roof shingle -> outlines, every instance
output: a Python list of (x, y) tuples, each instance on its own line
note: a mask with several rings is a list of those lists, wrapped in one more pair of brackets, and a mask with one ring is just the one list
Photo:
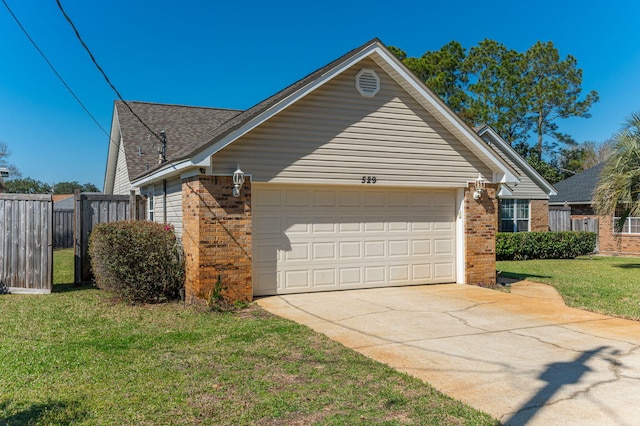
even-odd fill
[[(167, 144), (167, 159), (175, 159), (175, 154), (188, 144), (200, 138), (205, 134), (230, 119), (242, 112), (238, 110), (185, 106), (130, 101), (126, 102), (140, 118), (152, 129), (158, 133), (162, 130), (166, 130)], [(115, 106), (118, 116), (130, 180), (158, 166), (158, 154), (156, 149), (159, 143), (149, 131), (131, 112), (122, 101), (116, 101)]]

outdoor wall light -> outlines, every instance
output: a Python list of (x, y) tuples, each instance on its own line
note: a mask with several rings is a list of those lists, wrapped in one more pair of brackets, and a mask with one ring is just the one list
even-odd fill
[(239, 164), (238, 167), (236, 171), (234, 172), (233, 177), (233, 187), (232, 194), (235, 198), (240, 196), (240, 190), (245, 180), (245, 175), (239, 167)]
[(475, 181), (475, 189), (473, 195), (474, 200), (479, 200), (482, 196), (482, 195), (485, 190), (485, 181), (479, 172), (477, 179)]

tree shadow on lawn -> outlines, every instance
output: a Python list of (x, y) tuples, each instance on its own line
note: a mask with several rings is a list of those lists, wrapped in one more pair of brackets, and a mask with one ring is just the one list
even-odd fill
[(611, 265), (616, 268), (629, 269), (640, 269), (640, 263), (629, 263), (631, 264), (627, 264)]
[(18, 426), (34, 424), (69, 424), (81, 421), (87, 417), (87, 411), (81, 408), (81, 404), (77, 401), (49, 401), (45, 403), (33, 404), (25, 408), (21, 407), (15, 413), (5, 417), (2, 413), (9, 411), (11, 403), (7, 402), (0, 402), (0, 424), (10, 426)]
[(84, 283), (80, 284), (70, 283), (65, 283), (61, 284), (54, 284), (52, 290), (53, 293), (62, 293), (78, 291), (89, 290), (96, 288), (93, 283)]
[(526, 280), (529, 278), (552, 278), (551, 276), (547, 275), (525, 274), (527, 273), (517, 273), (498, 271), (498, 276), (502, 278), (506, 278), (520, 280)]

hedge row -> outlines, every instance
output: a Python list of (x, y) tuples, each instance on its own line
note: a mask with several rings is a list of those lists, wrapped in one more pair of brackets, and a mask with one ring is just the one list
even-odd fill
[(96, 285), (100, 288), (112, 291), (122, 299), (131, 303), (159, 303), (179, 297), (179, 289), (183, 286), (184, 274), (184, 267), (181, 254), (181, 249), (172, 226), (144, 221), (120, 221), (98, 224), (93, 228), (89, 241), (89, 252)]
[(572, 258), (594, 252), (596, 241), (596, 234), (592, 232), (575, 232), (533, 232), (511, 233), (498, 233), (496, 237), (496, 260), (548, 259), (559, 259)]

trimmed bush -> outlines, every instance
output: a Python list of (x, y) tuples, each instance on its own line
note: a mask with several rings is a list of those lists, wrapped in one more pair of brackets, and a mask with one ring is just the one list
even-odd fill
[(498, 233), (496, 237), (496, 260), (549, 259), (561, 259), (574, 258), (578, 256), (591, 253), (595, 250), (596, 238), (596, 234), (592, 232), (532, 232), (510, 233)]
[(89, 239), (89, 253), (97, 287), (112, 291), (125, 301), (132, 303), (160, 303), (179, 297), (179, 289), (183, 286), (184, 270), (180, 246), (172, 226), (144, 221), (120, 221), (98, 224), (93, 229)]

